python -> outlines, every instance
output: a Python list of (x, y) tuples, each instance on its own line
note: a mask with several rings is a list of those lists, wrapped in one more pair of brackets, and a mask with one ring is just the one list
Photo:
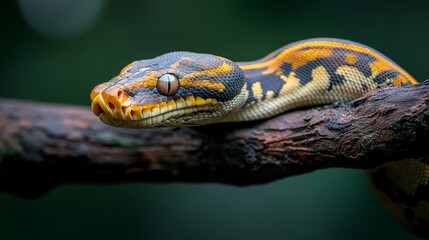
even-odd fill
[[(110, 80), (95, 87), (90, 94), (92, 111), (104, 123), (118, 127), (137, 128), (147, 128), (202, 125), (229, 122), (251, 121), (265, 119), (296, 108), (316, 106), (341, 101), (349, 101), (364, 95), (379, 86), (399, 86), (418, 83), (413, 77), (391, 60), (377, 51), (364, 45), (346, 40), (322, 38), (301, 41), (287, 45), (258, 60), (249, 62), (234, 62), (223, 57), (213, 55), (188, 52), (171, 52), (152, 59), (136, 61), (123, 68), (119, 75)], [(429, 163), (424, 160), (409, 159), (398, 162), (389, 163), (368, 171), (376, 193), (392, 215), (401, 225), (418, 234), (429, 237), (429, 186), (427, 186), (429, 177)]]

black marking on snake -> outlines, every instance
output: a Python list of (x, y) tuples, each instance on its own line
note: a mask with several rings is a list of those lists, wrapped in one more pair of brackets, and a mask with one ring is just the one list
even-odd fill
[[(258, 102), (258, 97), (257, 99), (252, 90), (253, 84), (259, 82), (262, 90), (261, 100), (265, 100), (267, 96), (267, 92), (271, 90), (274, 94), (273, 97), (278, 97), (281, 90), (285, 83), (280, 77), (273, 73), (264, 75), (262, 74), (266, 69), (265, 67), (264, 69), (250, 70), (245, 71), (245, 76), (247, 80), (247, 88), (249, 95), (246, 101), (245, 105), (254, 102)], [(291, 65), (287, 63), (283, 63), (281, 67), (283, 76), (287, 73), (287, 76), (291, 71)]]
[(280, 68), (282, 71), (282, 75), (286, 76), (290, 76), (289, 75), (292, 71), (292, 64), (285, 62), (283, 62), (280, 67)]
[(374, 82), (378, 84), (382, 84), (382, 83), (386, 82), (387, 79), (393, 79), (400, 75), (400, 73), (394, 70), (387, 70), (380, 73), (374, 78)]
[(137, 94), (139, 90), (137, 89), (133, 89), (131, 92), (127, 87), (126, 89), (125, 87), (124, 92), (131, 97), (133, 97)]
[(198, 96), (202, 97), (204, 99), (210, 98), (215, 99), (222, 102), (227, 101), (233, 99), (236, 95), (237, 93), (233, 91), (228, 91), (221, 93), (215, 90), (209, 89), (210, 88), (205, 88), (189, 86), (190, 87), (181, 87), (179, 91), (181, 91), (179, 94), (179, 92), (175, 95), (181, 96), (184, 98), (191, 96), (197, 97)]
[[(388, 195), (390, 199), (396, 203), (403, 203), (409, 206), (413, 206), (417, 204), (421, 200), (425, 201), (429, 200), (429, 195), (426, 189), (419, 190), (420, 186), (417, 188), (421, 193), (418, 192), (414, 195), (410, 195), (406, 193), (398, 187), (395, 184), (392, 180), (388, 178), (388, 172), (383, 167), (376, 172), (372, 175), (372, 179), (375, 187), (382, 192)], [(424, 187), (426, 186), (421, 186)]]
[[(328, 90), (331, 90), (333, 86), (338, 85), (344, 84), (347, 79), (342, 75), (336, 73), (337, 69), (342, 66), (350, 66), (354, 67), (360, 71), (365, 77), (369, 77), (373, 74), (370, 67), (370, 63), (377, 61), (374, 57), (368, 54), (347, 49), (341, 48), (335, 48), (330, 51), (332, 51), (332, 55), (328, 57), (318, 58), (314, 60), (310, 61), (303, 65), (299, 67), (295, 70), (296, 76), (300, 81), (301, 85), (305, 85), (313, 80), (312, 75), (312, 71), (318, 67), (321, 66), (328, 72), (329, 76), (329, 85)], [(345, 61), (345, 56), (348, 54), (352, 54), (357, 57), (357, 61), (351, 65)]]

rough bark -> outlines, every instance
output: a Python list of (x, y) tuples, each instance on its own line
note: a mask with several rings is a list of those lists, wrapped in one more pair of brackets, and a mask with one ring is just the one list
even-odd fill
[(23, 196), (37, 196), (57, 185), (68, 183), (102, 183), (132, 181), (152, 181), (156, 182), (179, 181), (205, 182), (210, 181), (239, 185), (262, 183), (293, 175), (330, 167), (369, 168), (385, 163), (411, 157), (429, 156), (429, 80), (419, 85), (378, 89), (355, 101), (314, 109), (293, 111), (265, 121), (256, 122), (223, 124), (189, 128), (147, 129), (143, 130), (115, 128), (103, 124), (93, 115), (88, 107), (83, 107), (0, 99), (0, 190)]

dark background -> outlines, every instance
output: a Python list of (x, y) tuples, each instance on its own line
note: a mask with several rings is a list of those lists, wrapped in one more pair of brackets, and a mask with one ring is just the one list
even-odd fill
[[(19, 1), (4, 1), (0, 3), (1, 32), (0, 97), (82, 105), (89, 106), (89, 91), (98, 83), (106, 81), (119, 72), (121, 68), (133, 60), (149, 58), (174, 50), (186, 50), (220, 55), (236, 61), (255, 60), (290, 42), (315, 37), (329, 37), (344, 38), (366, 44), (386, 54), (419, 80), (429, 77), (427, 63), (429, 48), (429, 5), (400, 1), (285, 1), (279, 2), (268, 0), (258, 2), (223, 0), (200, 2), (188, 0), (176, 1), (148, 1), (23, 0)], [(35, 200), (27, 200), (0, 192), (0, 240), (17, 239), (372, 239), (411, 239), (415, 238), (393, 222), (372, 194), (363, 171), (344, 169), (331, 169), (289, 178), (269, 184), (250, 187), (235, 187), (218, 184), (153, 184), (143, 183), (108, 185), (72, 185), (62, 186)]]

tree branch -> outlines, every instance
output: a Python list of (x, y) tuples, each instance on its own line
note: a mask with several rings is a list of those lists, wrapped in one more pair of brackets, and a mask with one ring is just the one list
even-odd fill
[(385, 163), (411, 157), (429, 157), (429, 80), (419, 85), (378, 89), (352, 102), (336, 104), (322, 108), (290, 112), (262, 122), (237, 123), (188, 128), (150, 129), (144, 130), (114, 128), (103, 124), (85, 107), (48, 104), (4, 99), (0, 99), (0, 190), (27, 197), (37, 196), (57, 185), (68, 183), (98, 183), (132, 181), (153, 181), (158, 182), (179, 181), (205, 182), (210, 181), (241, 185), (264, 183), (288, 176), (330, 167), (369, 168)]

